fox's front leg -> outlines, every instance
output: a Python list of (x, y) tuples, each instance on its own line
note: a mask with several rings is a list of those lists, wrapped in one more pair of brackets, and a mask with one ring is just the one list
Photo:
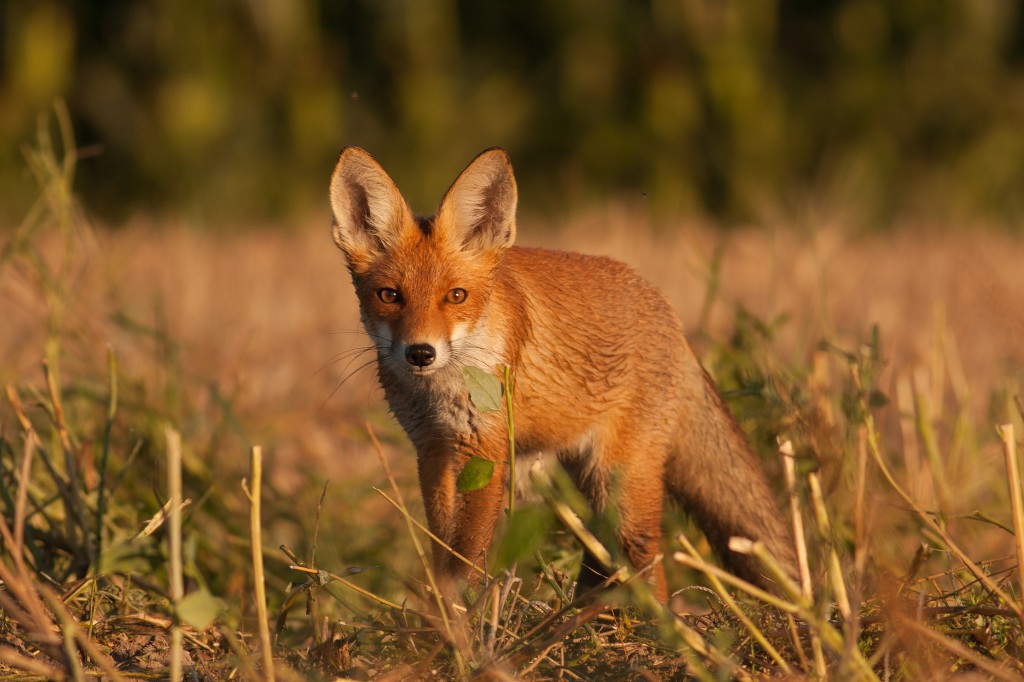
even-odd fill
[(495, 460), (494, 472), (488, 484), (482, 488), (466, 492), (456, 491), (456, 480), (471, 455), (457, 449), (440, 452), (433, 448), (423, 448), (418, 453), (419, 476), (426, 514), (431, 531), (449, 547), (477, 567), (478, 571), (437, 543), (433, 543), (433, 564), (436, 575), (445, 584), (459, 578), (475, 579), (482, 576), (485, 569), (485, 555), (493, 539), (504, 497), (505, 460)]

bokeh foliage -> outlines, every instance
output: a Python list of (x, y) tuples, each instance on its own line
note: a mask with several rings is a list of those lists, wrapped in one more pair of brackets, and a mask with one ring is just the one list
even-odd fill
[(17, 149), (32, 136), (34, 118), (60, 96), (68, 102), (84, 153), (79, 188), (91, 210), (116, 221), (140, 210), (169, 210), (201, 219), (270, 220), (321, 204), (332, 162), (343, 144), (364, 145), (387, 166), (418, 211), (429, 211), (453, 173), (485, 146), (508, 147), (532, 207), (562, 210), (619, 194), (648, 202), (657, 214), (704, 214), (730, 222), (760, 217), (766, 211), (840, 207), (869, 225), (900, 215), (941, 220), (981, 217), (1015, 221), (1024, 211), (1024, 9), (1015, 0), (647, 0), (524, 0), (513, 3), (484, 3), (467, 0), (139, 0), (9, 0), (0, 6), (0, 149), (0, 213), (18, 217), (34, 191)]

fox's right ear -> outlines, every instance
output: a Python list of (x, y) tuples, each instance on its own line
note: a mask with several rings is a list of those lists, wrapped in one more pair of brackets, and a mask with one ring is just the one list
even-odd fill
[(336, 244), (345, 254), (350, 266), (357, 270), (375, 257), (388, 251), (396, 245), (411, 213), (395, 184), (379, 164), (365, 151), (357, 147), (346, 147), (342, 151), (332, 176), (330, 187), (330, 202), (334, 220), (333, 235)]

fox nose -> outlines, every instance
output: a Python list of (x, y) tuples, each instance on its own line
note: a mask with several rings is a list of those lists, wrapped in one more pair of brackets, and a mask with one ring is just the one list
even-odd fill
[(436, 355), (434, 347), (428, 344), (414, 344), (407, 347), (405, 354), (408, 362), (413, 366), (422, 368), (428, 366), (434, 362)]

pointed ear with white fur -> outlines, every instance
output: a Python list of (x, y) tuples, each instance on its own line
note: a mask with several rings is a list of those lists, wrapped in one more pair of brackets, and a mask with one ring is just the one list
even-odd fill
[(492, 148), (478, 155), (458, 177), (443, 198), (435, 222), (435, 229), (439, 229), (449, 241), (465, 251), (502, 251), (513, 244), (516, 230), (516, 219), (517, 189), (510, 161), (505, 151), (499, 148)]
[(356, 147), (346, 147), (341, 153), (331, 179), (330, 200), (333, 217), (333, 237), (338, 247), (344, 252), (350, 267), (358, 271), (375, 257), (385, 253), (396, 246), (412, 212), (392, 180), (378, 163), (365, 151)]

